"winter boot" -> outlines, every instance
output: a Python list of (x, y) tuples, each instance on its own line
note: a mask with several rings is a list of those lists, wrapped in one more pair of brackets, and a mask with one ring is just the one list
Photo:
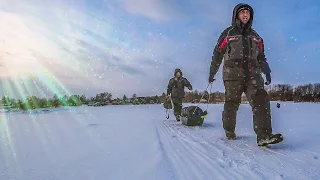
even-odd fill
[(226, 136), (228, 140), (235, 140), (236, 138), (236, 134), (233, 132), (229, 131), (225, 131)]
[(270, 144), (275, 144), (279, 143), (283, 141), (283, 137), (282, 134), (272, 134), (268, 136), (260, 137), (258, 135), (257, 140), (258, 147), (259, 146), (266, 146)]

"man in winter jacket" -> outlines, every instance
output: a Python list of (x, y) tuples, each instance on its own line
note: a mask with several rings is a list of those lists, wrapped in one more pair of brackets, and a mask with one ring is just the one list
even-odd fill
[(214, 77), (218, 71), (223, 58), (224, 59), (223, 74), (223, 78), (225, 89), (225, 99), (224, 110), (222, 114), (223, 128), (228, 139), (236, 139), (235, 129), (236, 123), (236, 117), (239, 106), (241, 102), (241, 96), (244, 91), (252, 107), (254, 130), (257, 136), (257, 142), (259, 146), (278, 143), (283, 140), (282, 134), (272, 134), (272, 130), (270, 110), (270, 104), (267, 93), (264, 88), (264, 80), (261, 74), (263, 72), (266, 76), (266, 80), (265, 84), (268, 85), (271, 83), (270, 69), (265, 56), (263, 39), (258, 34), (251, 26), (252, 26), (254, 12), (252, 7), (247, 4), (240, 3), (234, 7), (232, 19), (232, 26), (228, 27), (222, 32), (214, 49), (210, 68), (209, 83), (214, 82)]
[(176, 118), (177, 121), (180, 121), (180, 117), (182, 108), (182, 101), (185, 95), (185, 93), (184, 88), (186, 87), (190, 90), (192, 90), (192, 86), (188, 80), (184, 77), (183, 76), (182, 72), (178, 67), (174, 72), (174, 77), (170, 79), (167, 88), (167, 94), (168, 98), (171, 94), (171, 98), (173, 103), (174, 114)]

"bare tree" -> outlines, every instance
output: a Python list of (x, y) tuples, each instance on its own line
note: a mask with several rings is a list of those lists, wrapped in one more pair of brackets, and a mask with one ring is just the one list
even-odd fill
[(276, 84), (278, 85), (274, 85), (269, 91), (269, 96), (271, 100), (284, 101), (292, 101), (293, 99), (294, 93), (294, 89), (292, 85), (286, 84)]

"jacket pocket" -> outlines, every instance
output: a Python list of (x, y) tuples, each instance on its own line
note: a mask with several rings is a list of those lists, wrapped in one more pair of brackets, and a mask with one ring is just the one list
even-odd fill
[(241, 59), (243, 58), (243, 54), (242, 50), (243, 48), (242, 36), (230, 36), (232, 37), (228, 37), (228, 48), (227, 52), (230, 60), (237, 59)]

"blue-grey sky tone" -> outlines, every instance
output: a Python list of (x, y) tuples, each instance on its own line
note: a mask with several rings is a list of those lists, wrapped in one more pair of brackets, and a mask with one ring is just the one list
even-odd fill
[[(253, 26), (264, 40), (267, 58), (272, 71), (272, 83), (289, 83), (294, 85), (308, 83), (319, 82), (320, 72), (320, 13), (320, 2), (316, 0), (306, 0), (302, 1), (292, 0), (247, 1), (229, 0), (126, 0), (11, 0), (0, 0), (0, 66), (1, 88), (2, 93), (14, 95), (41, 93), (46, 94), (61, 88), (76, 94), (85, 94), (91, 96), (99, 92), (112, 92), (114, 97), (126, 95), (131, 96), (134, 92), (141, 96), (160, 94), (166, 90), (166, 86), (176, 67), (181, 68), (185, 77), (191, 81), (195, 89), (204, 90), (208, 82), (208, 72), (213, 48), (221, 32), (230, 25), (233, 7), (240, 2), (248, 3), (253, 7), (255, 12)], [(213, 86), (213, 91), (224, 91), (221, 76), (221, 66)]]

